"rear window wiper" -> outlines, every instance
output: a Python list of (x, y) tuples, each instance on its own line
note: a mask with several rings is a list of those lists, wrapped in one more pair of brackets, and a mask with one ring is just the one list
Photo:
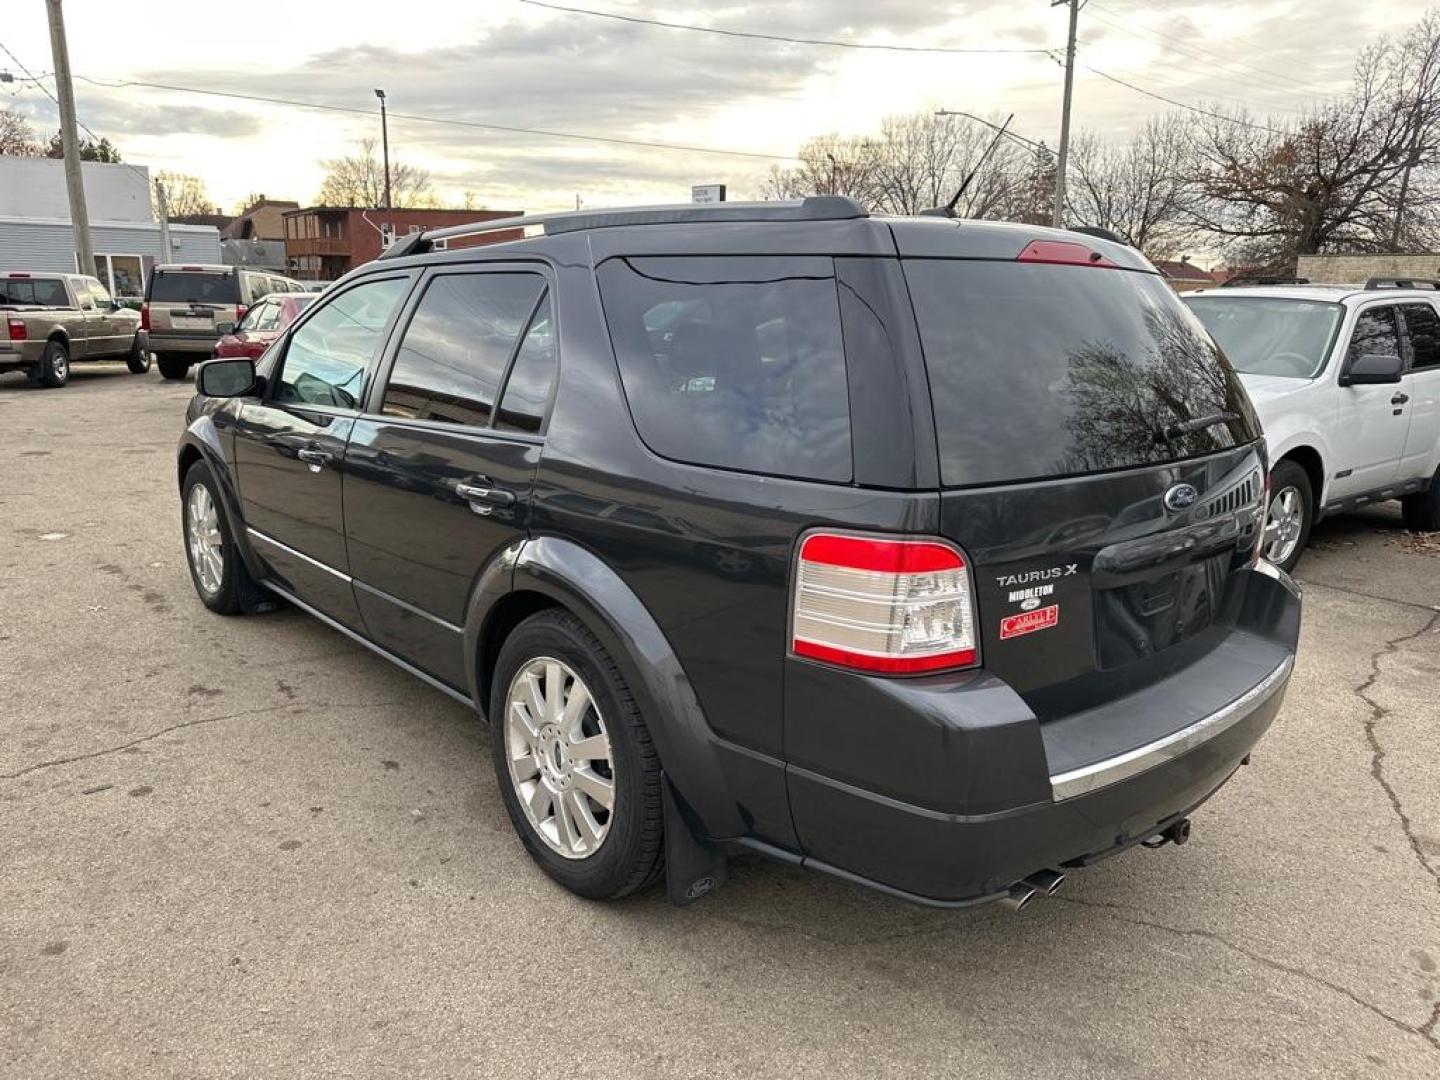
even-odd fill
[(1155, 432), (1157, 442), (1171, 443), (1183, 437), (1220, 424), (1236, 421), (1240, 418), (1236, 413), (1222, 412), (1172, 424)]

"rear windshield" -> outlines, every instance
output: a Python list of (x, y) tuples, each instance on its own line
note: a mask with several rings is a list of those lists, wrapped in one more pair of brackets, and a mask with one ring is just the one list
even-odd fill
[(1216, 452), (1254, 439), (1259, 428), (1235, 374), (1204, 330), (1158, 275), (1098, 268), (974, 260), (907, 260), (905, 270), (917, 314), (931, 387), (945, 486), (962, 486), (1047, 478), (1162, 463)]
[(655, 453), (684, 462), (789, 477), (843, 482), (852, 479), (848, 386), (833, 262), (825, 258), (793, 257), (725, 258), (614, 258), (600, 267), (599, 284), (625, 392), (640, 436)]
[(1210, 295), (1184, 300), (1219, 344), (1235, 369), (1241, 373), (1307, 379), (1313, 378), (1323, 366), (1344, 311), (1341, 304), (1297, 299)]
[(220, 304), (236, 304), (240, 302), (239, 282), (236, 274), (214, 272), (156, 271), (152, 276), (149, 298), (153, 302), (194, 302)]
[(35, 306), (68, 306), (69, 302), (68, 294), (62, 281), (58, 279), (0, 279), (0, 304)]

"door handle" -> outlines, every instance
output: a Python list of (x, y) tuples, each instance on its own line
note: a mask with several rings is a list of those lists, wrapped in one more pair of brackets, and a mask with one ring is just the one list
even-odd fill
[(456, 494), (467, 501), (474, 512), (486, 517), (497, 507), (509, 507), (515, 505), (516, 495), (508, 490), (493, 486), (489, 480), (484, 478), (477, 478), (477, 482), (458, 482), (455, 487)]
[(1402, 392), (1398, 392), (1391, 398), (1391, 405), (1402, 405), (1406, 403), (1410, 400), (1408, 395)]
[(297, 457), (308, 464), (311, 472), (316, 473), (320, 472), (323, 466), (333, 460), (333, 454), (313, 446), (307, 446), (297, 451)]

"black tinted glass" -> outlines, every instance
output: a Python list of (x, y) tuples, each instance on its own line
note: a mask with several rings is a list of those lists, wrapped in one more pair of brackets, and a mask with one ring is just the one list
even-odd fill
[(155, 271), (152, 277), (149, 300), (153, 302), (192, 302), (226, 304), (240, 303), (240, 292), (237, 276), (232, 273), (214, 273), (173, 271), (167, 272)]
[(69, 306), (69, 297), (61, 279), (0, 279), (0, 304), (51, 306)]
[(438, 275), (428, 286), (405, 333), (387, 385), (381, 410), (385, 415), (482, 426), (488, 423), (505, 366), (544, 286), (544, 279), (537, 274), (481, 273)]
[[(945, 485), (985, 484), (1125, 468), (1211, 453), (1254, 439), (1259, 429), (1235, 374), (1202, 326), (1158, 276), (1120, 270), (989, 261), (911, 260), (905, 270), (916, 309), (932, 392)], [(1173, 425), (1209, 418), (1218, 421), (1186, 435), (1170, 432)]]
[(276, 401), (353, 409), (359, 407), (367, 367), (382, 341), (386, 324), (408, 285), (407, 279), (389, 279), (356, 286), (334, 297), (316, 312), (291, 336), (274, 396)]
[(1401, 356), (1399, 332), (1395, 317), (1395, 308), (1387, 306), (1367, 309), (1358, 316), (1347, 352), (1347, 363), (1367, 355)]
[(522, 342), (506, 384), (496, 422), (498, 429), (537, 433), (541, 428), (556, 370), (556, 352), (550, 304), (548, 296), (538, 310)]
[(1440, 366), (1440, 314), (1429, 304), (1404, 305), (1401, 309), (1411, 347), (1413, 368), (1428, 368)]
[(628, 401), (641, 436), (656, 453), (681, 461), (771, 474), (844, 482), (852, 477), (848, 389), (833, 264), (827, 259), (755, 258), (646, 258), (608, 261), (599, 273), (602, 298)]

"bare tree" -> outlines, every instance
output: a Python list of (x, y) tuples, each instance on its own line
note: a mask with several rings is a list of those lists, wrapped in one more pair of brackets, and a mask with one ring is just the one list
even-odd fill
[(219, 213), (219, 208), (210, 197), (203, 180), (193, 175), (165, 170), (155, 173), (155, 180), (165, 186), (166, 204), (170, 217)]
[(42, 148), (33, 128), (23, 115), (12, 109), (0, 110), (0, 155), (33, 157), (42, 155)]
[[(317, 195), (317, 202), (323, 205), (379, 208), (384, 206), (385, 182), (384, 167), (377, 155), (375, 139), (365, 139), (359, 144), (358, 152), (345, 157), (326, 160), (321, 163), (327, 172)], [(428, 171), (392, 159), (390, 165), (392, 203), (396, 207), (433, 207), (437, 203)]]
[(1186, 218), (1192, 192), (1185, 169), (1189, 143), (1187, 118), (1177, 112), (1147, 121), (1128, 143), (1105, 143), (1092, 133), (1083, 133), (1072, 142), (1066, 197), (1067, 214), (1072, 224), (1096, 226), (1112, 230), (1154, 259), (1171, 259), (1194, 233)]

